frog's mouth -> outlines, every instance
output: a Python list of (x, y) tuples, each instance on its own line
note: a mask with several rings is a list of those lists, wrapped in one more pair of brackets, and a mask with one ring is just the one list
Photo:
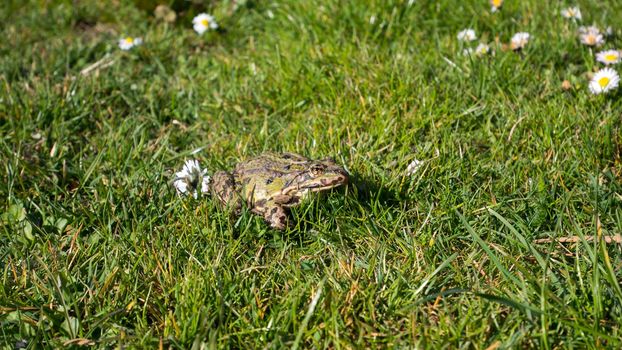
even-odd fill
[(303, 187), (313, 192), (317, 192), (331, 189), (339, 186), (346, 183), (339, 181), (335, 181), (328, 184), (314, 184)]
[(287, 187), (283, 192), (285, 194), (290, 194), (294, 193), (300, 197), (304, 196), (306, 192), (319, 192), (331, 189), (347, 183), (347, 177), (340, 176), (336, 178), (331, 180), (323, 180), (319, 182), (308, 184), (299, 184)]
[(332, 175), (321, 179), (319, 175), (313, 179), (306, 181), (301, 181), (309, 174), (306, 172), (302, 172), (288, 183), (282, 191), (283, 194), (293, 194), (298, 197), (303, 197), (308, 192), (318, 192), (328, 190), (348, 183), (349, 179), (349, 174), (342, 169), (332, 170)]
[(349, 178), (345, 175), (341, 175), (331, 179), (324, 179), (319, 182), (314, 183), (302, 186), (300, 188), (309, 190), (313, 192), (317, 192), (327, 190), (343, 185), (347, 184)]

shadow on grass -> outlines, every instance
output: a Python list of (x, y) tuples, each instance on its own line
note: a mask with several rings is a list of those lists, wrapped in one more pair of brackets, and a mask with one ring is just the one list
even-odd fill
[(318, 239), (318, 234), (325, 239), (354, 248), (356, 238), (349, 234), (345, 236), (344, 232), (357, 232), (368, 231), (369, 218), (381, 215), (380, 211), (393, 210), (399, 210), (403, 207), (407, 192), (400, 192), (387, 186), (383, 185), (383, 181), (364, 177), (357, 174), (351, 174), (349, 184), (323, 193), (319, 193), (312, 197), (310, 201), (299, 206), (291, 209), (292, 228), (280, 233), (283, 238), (290, 241), (298, 241), (301, 245), (309, 241)]

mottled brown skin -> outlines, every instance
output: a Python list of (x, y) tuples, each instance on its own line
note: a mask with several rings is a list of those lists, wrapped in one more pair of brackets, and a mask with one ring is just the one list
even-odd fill
[(270, 226), (277, 229), (285, 229), (288, 224), (287, 208), (298, 205), (311, 192), (317, 192), (330, 189), (348, 183), (349, 176), (343, 167), (339, 166), (331, 159), (315, 161), (293, 153), (266, 153), (239, 163), (232, 173), (221, 171), (214, 174), (211, 185), (212, 192), (222, 205), (238, 212), (244, 203), (250, 208), (253, 213), (263, 216)]

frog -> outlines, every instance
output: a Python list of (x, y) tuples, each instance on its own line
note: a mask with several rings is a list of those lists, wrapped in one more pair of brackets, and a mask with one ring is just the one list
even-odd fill
[(288, 216), (289, 208), (299, 205), (312, 193), (325, 191), (347, 184), (349, 180), (349, 173), (331, 158), (320, 160), (313, 160), (295, 153), (286, 152), (282, 153), (267, 152), (238, 163), (233, 171), (217, 171), (212, 177), (210, 186), (212, 194), (224, 208), (228, 208), (239, 215), (243, 204), (253, 213), (263, 217), (270, 227), (279, 230), (283, 230), (291, 225)]

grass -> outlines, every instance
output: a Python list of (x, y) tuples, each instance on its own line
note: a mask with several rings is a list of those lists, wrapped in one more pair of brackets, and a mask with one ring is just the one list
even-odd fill
[[(123, 1), (4, 1), (0, 7), (2, 41), (0, 45), (0, 198), (4, 198), (0, 236), (0, 348), (29, 347), (201, 348), (206, 347), (247, 348), (620, 348), (622, 344), (622, 256), (620, 246), (589, 237), (620, 234), (622, 228), (621, 91), (593, 97), (587, 89), (588, 73), (598, 67), (589, 48), (580, 45), (575, 33), (577, 25), (559, 17), (560, 3), (531, 0), (506, 2), (500, 12), (491, 15), (487, 1), (313, 1), (309, 0), (245, 1), (235, 11), (228, 1), (185, 7), (174, 25), (157, 22), (148, 8)], [(353, 175), (350, 186), (318, 196), (291, 212), (296, 226), (284, 232), (270, 230), (262, 219), (247, 212), (233, 221), (209, 198), (181, 198), (171, 189), (172, 176), (188, 158), (198, 158), (212, 173), (267, 150), (297, 152), (316, 159), (332, 156)], [(528, 31), (534, 37), (522, 54), (497, 49), (494, 57), (464, 58), (454, 35), (469, 26), (485, 41), (507, 43), (515, 32)], [(604, 47), (621, 49), (622, 2), (579, 2), (585, 23), (613, 27), (615, 34)], [(222, 30), (200, 37), (190, 29), (192, 16), (203, 9), (215, 14)], [(123, 53), (115, 45), (121, 35), (143, 36), (144, 45)], [(580, 236), (576, 244), (534, 244), (535, 239)], [(104, 58), (113, 63), (84, 76), (79, 71)], [(414, 158), (425, 162), (413, 177), (403, 173)], [(560, 88), (565, 78), (574, 86), (569, 92)]]

